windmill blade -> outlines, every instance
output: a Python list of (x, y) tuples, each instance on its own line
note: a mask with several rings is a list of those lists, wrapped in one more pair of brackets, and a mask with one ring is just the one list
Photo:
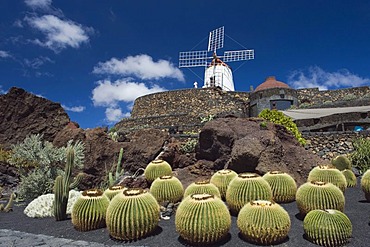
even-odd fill
[(210, 32), (209, 36), (208, 51), (211, 51), (216, 52), (217, 49), (223, 48), (224, 42), (224, 26), (221, 27), (216, 29)]
[(208, 57), (207, 58), (208, 52), (204, 50), (205, 51), (196, 51), (180, 52), (179, 57), (179, 68), (184, 67), (189, 67), (206, 66)]
[(224, 62), (228, 62), (237, 61), (254, 59), (254, 50), (240, 50), (238, 51), (225, 51), (224, 53), (223, 60)]

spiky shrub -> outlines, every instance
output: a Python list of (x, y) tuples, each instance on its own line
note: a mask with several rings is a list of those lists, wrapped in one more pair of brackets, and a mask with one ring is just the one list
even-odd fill
[(208, 194), (194, 194), (185, 198), (180, 204), (176, 212), (175, 220), (176, 230), (183, 239), (193, 244), (209, 244), (217, 242), (223, 239), (227, 234), (231, 226), (231, 216), (225, 204), (219, 197)]
[(184, 189), (182, 184), (180, 180), (177, 178), (173, 176), (161, 176), (153, 181), (152, 186), (151, 184), (150, 191), (151, 193), (156, 199), (159, 203), (166, 201), (168, 201), (174, 203), (181, 201), (182, 198), (184, 194)]
[(347, 184), (345, 176), (336, 168), (330, 165), (319, 165), (311, 170), (308, 177), (307, 181), (320, 181), (334, 184), (338, 187), (344, 192), (347, 186)]
[(110, 200), (116, 195), (126, 189), (127, 189), (127, 188), (121, 185), (115, 185), (110, 187), (104, 191), (104, 195)]
[(351, 161), (346, 157), (348, 156), (343, 155), (339, 155), (333, 159), (331, 163), (339, 170), (342, 171), (346, 169), (350, 170), (352, 167)]
[(309, 241), (322, 246), (331, 246), (335, 247), (337, 246), (341, 246), (347, 243), (352, 234), (352, 224), (349, 218), (343, 213), (337, 210), (331, 209), (325, 210), (313, 210), (308, 213), (305, 218), (303, 223), (304, 231)]
[(349, 157), (353, 166), (357, 168), (360, 172), (360, 174), (362, 174), (367, 171), (370, 167), (370, 139), (366, 138), (359, 138), (352, 141), (354, 151), (351, 153)]
[(284, 172), (278, 171), (270, 171), (272, 172), (267, 172), (263, 177), (269, 184), (271, 188), (273, 196), (273, 199), (275, 202), (282, 203), (290, 202), (295, 200), (296, 190), (297, 192), (297, 186), (295, 180), (288, 174)]
[(317, 209), (323, 209), (321, 210), (330, 209), (336, 209), (342, 211), (344, 210), (345, 198), (343, 192), (336, 186), (330, 183), (315, 181), (302, 184), (298, 189), (296, 194), (296, 198), (297, 206), (301, 215), (304, 216), (310, 211)]
[(13, 206), (15, 197), (16, 197), (15, 193), (11, 193), (9, 197), (8, 202), (5, 204), (1, 204), (0, 202), (0, 212), (3, 211), (3, 212), (7, 212), (12, 211)]
[(275, 244), (281, 242), (286, 239), (291, 226), (291, 223), (289, 215), (285, 209), (276, 203), (274, 202), (262, 200), (258, 200), (247, 203), (241, 210), (238, 215), (237, 221), (237, 225), (240, 231), (243, 238), (250, 242), (258, 244), (268, 245)]
[(111, 201), (108, 207), (106, 217), (106, 222), (107, 228), (111, 237), (121, 240), (135, 240), (146, 236), (154, 231), (158, 224), (160, 208), (155, 198), (147, 191), (140, 188), (130, 188), (116, 195)]
[(236, 177), (237, 175), (237, 173), (235, 171), (227, 169), (223, 169), (218, 171), (211, 177), (210, 182), (216, 186), (219, 190), (221, 195), (221, 198), (224, 199), (226, 198), (226, 194), (227, 188), (232, 179)]
[(185, 190), (184, 194), (184, 198), (190, 195), (195, 194), (209, 194), (214, 195), (220, 198), (221, 198), (221, 195), (219, 190), (214, 184), (210, 183), (210, 180), (205, 180), (203, 181), (199, 181), (191, 183)]
[(357, 179), (353, 171), (348, 169), (343, 169), (345, 170), (341, 171), (344, 176), (345, 176), (347, 184), (347, 187), (355, 187), (357, 184)]
[(370, 169), (368, 169), (363, 175), (361, 181), (361, 188), (365, 195), (366, 200), (369, 201), (370, 201)]
[(267, 181), (265, 181), (262, 177), (257, 174), (253, 173), (241, 173), (231, 181), (228, 187), (226, 194), (226, 201), (231, 211), (231, 212), (235, 214), (239, 212), (242, 207), (246, 204), (251, 201), (258, 200), (272, 200), (272, 191), (270, 186)]
[(171, 167), (166, 161), (158, 159), (159, 160), (154, 160), (148, 164), (146, 168), (145, 167), (144, 175), (146, 179), (147, 179), (149, 183), (153, 182), (155, 179), (161, 176), (172, 175), (172, 169)]
[(71, 220), (74, 227), (79, 231), (88, 231), (96, 229), (103, 228), (106, 226), (106, 220), (105, 222), (106, 213), (109, 203), (109, 199), (105, 196), (101, 190), (95, 189), (85, 190), (75, 203), (72, 209)]

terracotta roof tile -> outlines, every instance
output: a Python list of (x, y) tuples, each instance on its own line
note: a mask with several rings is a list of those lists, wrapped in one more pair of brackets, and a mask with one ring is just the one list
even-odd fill
[(276, 80), (277, 79), (273, 76), (271, 76), (267, 78), (266, 81), (259, 85), (255, 90), (255, 91), (266, 90), (264, 89), (275, 88), (290, 88), (287, 84)]

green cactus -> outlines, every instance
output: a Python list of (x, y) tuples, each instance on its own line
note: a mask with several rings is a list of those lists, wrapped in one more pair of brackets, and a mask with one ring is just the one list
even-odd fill
[(122, 168), (122, 162), (123, 152), (123, 148), (121, 148), (119, 153), (118, 162), (117, 160), (116, 170), (114, 174), (114, 176), (112, 172), (109, 172), (108, 177), (109, 181), (109, 185), (110, 187), (114, 185), (115, 185), (116, 182), (123, 173), (125, 171)]
[(241, 210), (238, 215), (237, 220), (237, 225), (244, 239), (252, 243), (263, 245), (270, 245), (280, 243), (286, 239), (291, 226), (291, 223), (289, 215), (285, 209), (276, 203), (274, 202), (262, 200), (258, 200), (247, 203)]
[(223, 169), (218, 171), (211, 177), (210, 182), (216, 186), (219, 190), (221, 195), (221, 197), (225, 201), (227, 188), (232, 179), (236, 177), (237, 175), (237, 173), (232, 170), (227, 169)]
[(355, 175), (352, 170), (346, 169), (345, 169), (341, 171), (344, 176), (345, 176), (347, 184), (347, 187), (355, 187), (357, 184), (357, 179)]
[(305, 218), (303, 224), (305, 235), (307, 236), (308, 240), (318, 245), (332, 247), (341, 246), (347, 243), (352, 234), (352, 224), (349, 218), (343, 213), (337, 210), (331, 209), (325, 210), (313, 210), (308, 213)]
[(339, 155), (333, 159), (331, 163), (339, 170), (342, 171), (346, 169), (350, 170), (352, 169), (352, 165), (350, 160), (349, 160), (347, 156), (343, 155)]
[(116, 239), (123, 240), (135, 240), (147, 236), (155, 230), (158, 224), (159, 220), (160, 207), (155, 198), (149, 193), (147, 191), (140, 188), (132, 188), (124, 190), (122, 193), (117, 194), (111, 201), (108, 207), (106, 217), (106, 223), (110, 236)]
[(217, 242), (225, 238), (230, 230), (231, 224), (231, 216), (225, 204), (219, 197), (208, 194), (194, 194), (185, 198), (180, 204), (176, 212), (175, 220), (176, 230), (184, 240), (192, 244), (209, 244)]
[(317, 209), (323, 209), (321, 210), (330, 209), (335, 209), (340, 211), (344, 211), (345, 199), (343, 192), (336, 186), (330, 183), (323, 182), (319, 181), (315, 182), (307, 182), (301, 185), (298, 189), (296, 195), (296, 200), (299, 211), (302, 216), (306, 215), (309, 211)]
[(151, 183), (157, 178), (163, 176), (168, 176), (172, 175), (172, 169), (171, 167), (166, 161), (158, 159), (159, 160), (154, 160), (148, 164), (146, 168), (145, 167), (144, 175), (150, 184)]
[(226, 201), (232, 213), (237, 214), (244, 205), (251, 201), (258, 200), (272, 200), (272, 196), (273, 197), (271, 188), (267, 181), (265, 181), (262, 177), (257, 174), (253, 173), (241, 173), (231, 181), (228, 187), (226, 194)]
[(370, 169), (369, 169), (362, 175), (361, 184), (361, 188), (365, 195), (366, 200), (370, 202)]
[(124, 190), (127, 189), (127, 188), (121, 185), (115, 185), (110, 187), (104, 191), (104, 195), (110, 200), (112, 200), (113, 197)]
[(219, 190), (214, 184), (210, 183), (210, 180), (203, 180), (205, 181), (200, 181), (191, 183), (185, 190), (184, 194), (184, 198), (190, 195), (195, 194), (209, 194), (214, 195), (220, 198), (221, 198), (221, 195)]
[(55, 201), (54, 199), (54, 215), (57, 221), (66, 220), (67, 218), (67, 213), (66, 213), (68, 201), (69, 194), (69, 190), (74, 188), (79, 185), (82, 180), (84, 173), (79, 173), (71, 183), (71, 179), (72, 169), (74, 165), (74, 150), (71, 146), (67, 150), (67, 159), (64, 174), (64, 176), (58, 175), (55, 181), (54, 188)]
[(347, 186), (347, 184), (345, 176), (336, 168), (330, 165), (319, 165), (311, 170), (308, 177), (307, 181), (319, 181), (331, 183), (337, 186), (338, 187), (344, 192)]
[(278, 203), (285, 203), (294, 201), (297, 189), (297, 186), (295, 180), (288, 174), (284, 172), (278, 171), (273, 171), (266, 173), (263, 177), (269, 184), (272, 190), (273, 198), (274, 201)]
[[(9, 198), (8, 202), (4, 207), (4, 204), (0, 204), (0, 212), (8, 212), (12, 211), (12, 209), (15, 197), (16, 197), (15, 193), (11, 193), (10, 197)], [(0, 193), (0, 197), (1, 199), (1, 195)]]
[(106, 220), (105, 222), (106, 213), (109, 203), (109, 199), (105, 196), (101, 190), (95, 189), (91, 189), (89, 190), (85, 190), (82, 194), (76, 201), (72, 209), (71, 218), (72, 223), (75, 228), (79, 231), (88, 231), (96, 229), (103, 228), (106, 226)]
[(184, 194), (184, 189), (182, 184), (180, 180), (177, 178), (173, 176), (162, 176), (160, 177), (155, 179), (152, 184), (150, 188), (151, 193), (156, 199), (159, 203), (166, 201), (168, 201), (174, 203), (181, 201), (182, 198)]

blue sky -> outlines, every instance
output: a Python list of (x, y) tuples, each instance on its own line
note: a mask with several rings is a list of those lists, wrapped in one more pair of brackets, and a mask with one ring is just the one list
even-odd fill
[(142, 95), (160, 91), (187, 88), (192, 88), (195, 81), (202, 85), (204, 68), (178, 68), (178, 56), (180, 51), (207, 50), (208, 35), (211, 30), (224, 26), (226, 36), (223, 50), (255, 49), (255, 59), (244, 62), (234, 62), (229, 64), (234, 70), (234, 83), (237, 91), (249, 91), (250, 86), (256, 87), (271, 75), (295, 88), (308, 87), (318, 87), (323, 90), (370, 85), (370, 1), (320, 1), (316, 0), (304, 1), (261, 0), (257, 1), (214, 1), (198, 0), (176, 1), (113, 0), (109, 1), (85, 0), (0, 0), (0, 93), (6, 93), (13, 85), (62, 104), (73, 121), (77, 122), (84, 128), (111, 125), (123, 117), (129, 116), (134, 99)]

